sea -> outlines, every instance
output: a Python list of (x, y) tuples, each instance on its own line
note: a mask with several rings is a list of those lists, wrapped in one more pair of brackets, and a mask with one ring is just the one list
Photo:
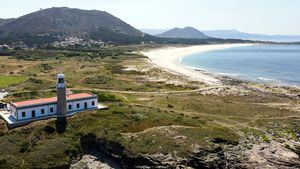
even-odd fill
[(261, 83), (267, 83), (275, 85), (289, 86), (293, 86), (300, 87), (300, 45), (256, 45), (250, 46), (238, 47), (195, 54), (183, 57), (181, 60), (181, 64), (195, 69), (202, 70), (212, 73), (215, 73), (221, 75), (225, 75), (244, 80), (256, 82)]

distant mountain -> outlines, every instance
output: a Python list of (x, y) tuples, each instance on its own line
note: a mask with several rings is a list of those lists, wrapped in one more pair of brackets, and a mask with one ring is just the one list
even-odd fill
[(171, 29), (138, 29), (143, 32), (151, 35), (155, 35), (163, 33)]
[[(108, 41), (119, 41), (114, 37), (122, 37), (119, 39), (123, 40), (127, 38), (137, 37), (141, 37), (145, 34), (131, 26), (118, 18), (104, 11), (90, 10), (70, 9), (72, 8), (61, 7), (63, 8), (51, 8), (42, 10), (29, 14), (23, 16), (13, 20), (0, 26), (0, 41), (16, 41), (20, 40), (31, 43), (35, 43), (35, 40), (49, 41), (53, 41), (59, 38), (69, 36), (91, 37), (96, 38), (102, 39)], [(1, 23), (6, 21), (2, 21)]]
[(159, 37), (174, 38), (183, 38), (200, 39), (204, 39), (211, 38), (200, 31), (194, 28), (190, 27), (186, 27), (181, 29), (179, 28), (174, 28), (161, 34), (155, 35)]
[(0, 27), (4, 25), (13, 21), (14, 19), (15, 18), (8, 19), (4, 19), (0, 18)]
[(286, 42), (291, 42), (300, 41), (300, 35), (270, 35), (256, 34), (244, 33), (237, 30), (210, 30), (206, 31), (202, 31), (207, 35), (215, 38), (230, 39), (239, 39), (252, 40), (267, 41)]

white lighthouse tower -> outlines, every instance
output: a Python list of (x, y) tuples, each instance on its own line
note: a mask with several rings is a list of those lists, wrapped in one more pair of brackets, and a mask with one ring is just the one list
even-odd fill
[(57, 75), (57, 87), (56, 85), (57, 91), (57, 115), (58, 119), (60, 119), (64, 120), (66, 117), (67, 112), (66, 107), (67, 107), (66, 102), (66, 93), (65, 78), (64, 74), (61, 73)]

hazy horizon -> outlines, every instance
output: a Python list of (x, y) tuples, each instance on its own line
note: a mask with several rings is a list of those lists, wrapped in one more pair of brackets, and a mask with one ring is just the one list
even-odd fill
[[(300, 34), (270, 34), (256, 33), (252, 33), (241, 31), (237, 29), (216, 29), (204, 30), (200, 30), (199, 28), (199, 31), (203, 32), (203, 33), (211, 31), (235, 31), (241, 33), (257, 35), (275, 36), (300, 36)], [(145, 31), (144, 32), (149, 34), (152, 35), (157, 35), (165, 32), (175, 28), (179, 28), (181, 29), (185, 27), (174, 27), (172, 28), (166, 28), (162, 29), (158, 28), (144, 28), (146, 29), (142, 28), (137, 28), (141, 31)], [(189, 26), (184, 26), (187, 27)]]
[(0, 18), (16, 18), (26, 14), (47, 8), (56, 7), (66, 7), (90, 10), (94, 9), (108, 12), (135, 27), (139, 29), (168, 29), (176, 27), (181, 27), (191, 26), (201, 30), (214, 30), (235, 29), (243, 32), (252, 33), (274, 35), (300, 35), (300, 17), (297, 10), (300, 5), (300, 1), (267, 0), (263, 2), (256, 0), (246, 0), (242, 2), (239, 0), (190, 0), (183, 1), (177, 0), (166, 0), (162, 2), (157, 0), (150, 1), (142, 0), (114, 0), (110, 1), (98, 0), (87, 0), (83, 3), (78, 0), (51, 0), (47, 1), (35, 0), (29, 0), (22, 2), (15, 0), (10, 0), (0, 7)]

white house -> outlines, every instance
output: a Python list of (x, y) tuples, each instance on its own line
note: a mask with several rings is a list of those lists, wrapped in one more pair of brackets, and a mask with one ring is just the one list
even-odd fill
[[(9, 108), (12, 116), (17, 120), (21, 120), (36, 119), (34, 118), (49, 116), (58, 115), (57, 98), (58, 97), (50, 97), (52, 98), (48, 98), (29, 100), (9, 103)], [(85, 93), (80, 93), (78, 94), (74, 94), (68, 95), (66, 96), (66, 100), (67, 114), (74, 113), (72, 112), (77, 112), (90, 109), (97, 109), (98, 103), (98, 99), (96, 95)]]
[(63, 74), (58, 74), (57, 79), (57, 86), (56, 84), (57, 91), (57, 95), (56, 97), (36, 99), (9, 103), (7, 107), (7, 111), (0, 111), (0, 114), (10, 127), (14, 127), (26, 124), (33, 121), (55, 117), (59, 120), (67, 118), (66, 117), (85, 110), (102, 109), (107, 109), (107, 106), (98, 104), (98, 98), (95, 94), (84, 93), (72, 94), (68, 95), (66, 91), (65, 78)]

